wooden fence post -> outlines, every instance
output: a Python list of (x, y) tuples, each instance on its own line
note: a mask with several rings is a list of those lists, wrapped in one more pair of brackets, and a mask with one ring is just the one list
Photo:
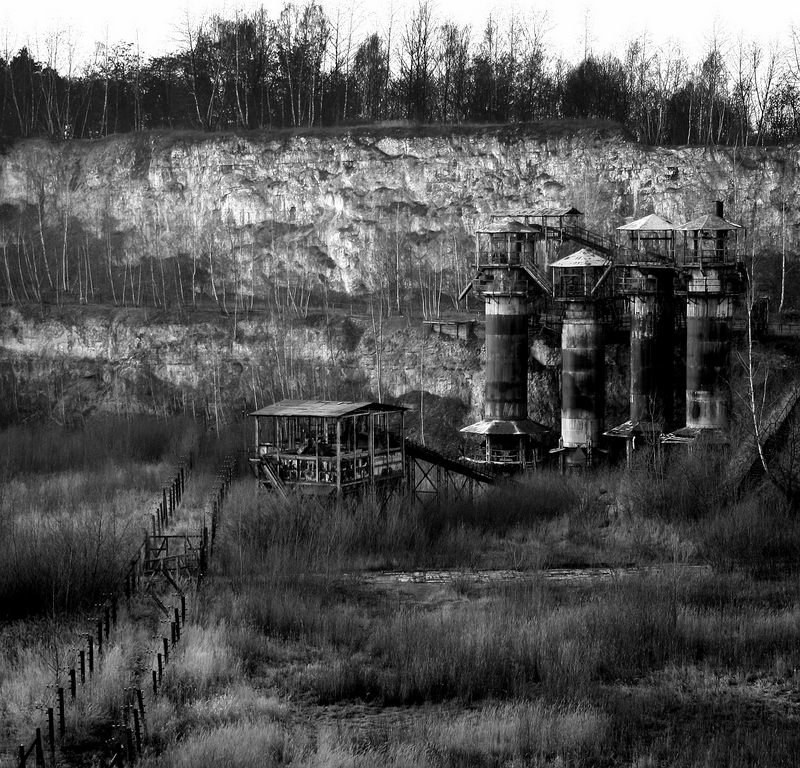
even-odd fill
[(143, 730), (145, 739), (149, 738), (148, 737), (148, 732), (146, 716), (145, 711), (145, 705), (144, 701), (143, 692), (141, 688), (137, 688), (136, 691), (137, 701), (141, 717), (142, 725)]
[(142, 742), (140, 720), (140, 716), (139, 710), (135, 707), (133, 707), (134, 731), (136, 744), (136, 748), (137, 754), (141, 754), (142, 748)]
[(51, 760), (51, 764), (55, 766), (55, 750), (56, 746), (55, 739), (55, 720), (53, 707), (49, 707), (47, 710), (48, 728), (48, 733), (50, 746)]
[(35, 756), (37, 768), (44, 768), (45, 766), (44, 752), (42, 743), (41, 728), (37, 727), (36, 729), (35, 752)]
[(65, 714), (64, 691), (63, 687), (59, 687), (57, 690), (57, 698), (59, 713), (59, 738), (64, 739), (66, 729), (65, 718)]

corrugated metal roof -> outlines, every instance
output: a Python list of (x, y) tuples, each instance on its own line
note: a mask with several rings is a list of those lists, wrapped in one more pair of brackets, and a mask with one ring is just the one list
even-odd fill
[(630, 420), (605, 432), (604, 435), (612, 437), (618, 437), (627, 438), (633, 436), (644, 435), (654, 435), (662, 432), (661, 426), (655, 422), (638, 421), (634, 422)]
[(493, 222), (485, 227), (476, 230), (477, 233), (490, 234), (508, 233), (521, 234), (538, 234), (542, 228), (527, 225), (517, 221), (511, 221), (506, 223), (498, 222)]
[(706, 214), (674, 228), (679, 231), (698, 231), (702, 230), (717, 231), (729, 231), (741, 229), (741, 225), (735, 224), (724, 219), (714, 214)]
[(343, 401), (291, 400), (286, 399), (248, 414), (252, 416), (289, 416), (328, 417), (335, 418), (356, 413), (383, 412), (397, 412), (407, 410), (403, 407), (367, 401), (357, 402)]
[(520, 217), (560, 217), (570, 215), (582, 215), (582, 212), (573, 207), (565, 208), (544, 207), (540, 208), (532, 208), (512, 209), (495, 213), (493, 216)]
[(533, 437), (540, 438), (545, 434), (552, 430), (532, 420), (527, 419), (525, 420), (508, 421), (500, 420), (484, 420), (468, 426), (461, 429), (460, 432), (469, 434), (488, 435), (527, 435)]
[(656, 214), (652, 214), (616, 228), (620, 231), (670, 231), (676, 228), (674, 224)]
[(578, 251), (548, 265), (556, 268), (579, 267), (605, 267), (610, 265), (612, 262), (596, 252), (584, 248)]
[(703, 428), (686, 426), (663, 436), (661, 440), (662, 444), (684, 444), (696, 441), (701, 441), (708, 444), (727, 444), (729, 441), (728, 437), (723, 430), (715, 428)]

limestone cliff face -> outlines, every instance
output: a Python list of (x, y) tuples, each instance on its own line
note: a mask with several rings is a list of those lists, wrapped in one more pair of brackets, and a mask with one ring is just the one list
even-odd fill
[[(415, 136), (407, 129), (359, 130), (338, 135), (303, 136), (138, 134), (80, 143), (20, 142), (0, 159), (0, 207), (34, 211), (51, 227), (77, 221), (85, 232), (115, 244), (107, 257), (116, 264), (184, 255), (206, 261), (219, 280), (254, 290), (291, 274), (355, 296), (378, 283), (389, 259), (402, 259), (407, 280), (415, 281), (437, 273), (454, 291), (471, 275), (472, 233), (488, 213), (516, 206), (573, 205), (585, 212), (587, 227), (609, 234), (624, 221), (655, 211), (677, 222), (711, 209), (713, 199), (725, 200), (727, 217), (753, 228), (765, 241), (800, 225), (797, 149), (650, 148), (631, 143), (613, 129), (595, 128), (544, 133), (518, 127), (445, 131)], [(283, 397), (394, 397), (414, 406), (421, 391), (452, 405), (453, 430), (481, 416), (483, 393), (482, 337), (461, 341), (423, 334), (419, 321), (393, 317), (377, 329), (374, 318), (320, 313), (288, 321), (265, 313), (232, 320), (217, 313), (184, 317), (162, 309), (3, 308), (0, 331), (1, 416), (5, 422), (45, 411), (59, 420), (98, 410), (198, 412), (229, 418), (241, 409)], [(551, 340), (536, 339), (531, 358), (531, 417), (553, 424), (558, 414), (558, 355)], [(624, 364), (609, 372), (611, 412), (624, 415), (626, 403)], [(613, 349), (608, 360), (622, 359)]]
[(280, 139), (256, 134), (187, 137), (166, 132), (123, 135), (101, 140), (54, 144), (41, 141), (20, 142), (0, 162), (0, 205), (39, 206), (46, 221), (56, 224), (70, 217), (101, 238), (110, 229), (117, 238), (113, 259), (135, 261), (145, 256), (165, 257), (180, 253), (211, 254), (222, 277), (246, 268), (252, 282), (287, 269), (321, 275), (330, 286), (350, 291), (371, 283), (388, 250), (399, 249), (412, 279), (418, 266), (438, 262), (449, 271), (469, 264), (470, 235), (485, 214), (513, 206), (574, 205), (584, 212), (587, 227), (610, 234), (616, 226), (652, 211), (679, 222), (711, 209), (712, 200), (724, 199), (728, 217), (765, 234), (777, 232), (784, 215), (787, 228), (800, 224), (800, 200), (797, 185), (800, 152), (796, 148), (758, 149), (677, 147), (655, 148), (634, 144), (612, 129), (564, 129), (553, 136), (511, 127), (415, 136), (387, 129), (328, 136), (286, 136)]

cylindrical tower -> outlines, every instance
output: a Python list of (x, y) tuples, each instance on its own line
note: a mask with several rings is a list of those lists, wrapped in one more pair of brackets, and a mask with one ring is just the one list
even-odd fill
[(552, 264), (554, 298), (564, 304), (564, 317), (562, 325), (562, 378), (561, 437), (558, 449), (553, 449), (561, 454), (562, 465), (589, 466), (594, 462), (603, 430), (605, 411), (605, 351), (601, 307), (611, 285), (610, 276), (613, 266), (607, 258), (587, 249), (583, 249)]
[(738, 266), (737, 238), (743, 227), (723, 219), (723, 203), (716, 202), (715, 211), (676, 228), (684, 234), (682, 249), (679, 254), (681, 265), (687, 277), (686, 426), (664, 437), (663, 443), (688, 443), (700, 438), (708, 442), (727, 443), (732, 401), (729, 365), (731, 342), (730, 326), (732, 321), (735, 298), (740, 289)]
[(686, 427), (695, 430), (714, 430), (725, 431), (729, 428), (732, 396), (729, 379), (729, 361), (731, 340), (730, 327), (733, 315), (733, 296), (725, 291), (731, 276), (727, 267), (721, 269), (710, 267), (704, 270), (694, 269), (690, 270), (687, 294), (686, 408)]
[(549, 429), (528, 419), (528, 364), (529, 356), (528, 327), (530, 295), (542, 278), (533, 261), (535, 241), (540, 237), (540, 230), (516, 221), (496, 222), (476, 233), (477, 275), (473, 283), (474, 291), (485, 301), (485, 403), (483, 420), (463, 428), (461, 432), (481, 441), (468, 452), (466, 458), (499, 469), (518, 472), (536, 461), (538, 449)]
[(605, 352), (603, 328), (599, 314), (599, 304), (595, 301), (570, 301), (566, 303), (562, 331), (562, 380), (561, 437), (564, 448), (598, 446), (603, 427), (605, 408), (605, 371), (604, 356)]
[(674, 313), (673, 270), (662, 270), (654, 275), (650, 275), (653, 291), (634, 294), (631, 298), (630, 333), (630, 406), (629, 417), (632, 422), (649, 422), (663, 426), (673, 421), (673, 379)]
[(527, 419), (528, 333), (528, 313), (525, 296), (511, 293), (485, 292), (485, 338), (486, 360), (484, 413), (487, 420), (499, 420), (510, 421)]
[(635, 449), (642, 445), (653, 445), (673, 416), (674, 281), (675, 275), (674, 246), (674, 225), (656, 214), (652, 214), (618, 228), (618, 246), (615, 263), (620, 275), (618, 282), (619, 292), (627, 297), (630, 322), (630, 363), (629, 420), (605, 433), (610, 437), (626, 439), (626, 457), (631, 460)]

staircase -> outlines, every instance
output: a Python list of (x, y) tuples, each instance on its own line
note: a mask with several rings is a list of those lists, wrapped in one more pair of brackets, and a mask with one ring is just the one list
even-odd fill
[(530, 256), (526, 255), (522, 255), (520, 261), (521, 265), (526, 272), (547, 296), (553, 296), (553, 286), (551, 281), (547, 276), (545, 272), (538, 267)]

